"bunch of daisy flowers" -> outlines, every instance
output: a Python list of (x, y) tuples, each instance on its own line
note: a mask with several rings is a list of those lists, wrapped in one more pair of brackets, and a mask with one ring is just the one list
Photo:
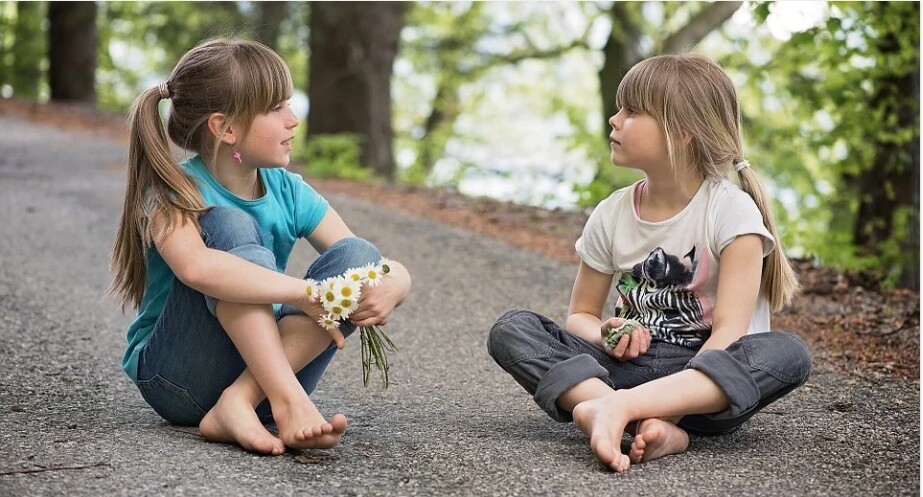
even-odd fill
[[(318, 319), (318, 324), (328, 330), (338, 328), (340, 323), (347, 320), (351, 313), (358, 308), (363, 284), (373, 287), (380, 285), (384, 276), (390, 272), (390, 260), (382, 259), (377, 263), (347, 270), (342, 276), (328, 278), (319, 282), (311, 279), (307, 280), (308, 285), (307, 292), (314, 300), (320, 302), (327, 314)], [(384, 389), (390, 384), (388, 376), (389, 365), (386, 353), (398, 350), (393, 342), (381, 328), (374, 326), (359, 326), (363, 372), (363, 384), (367, 387), (372, 366), (377, 366)]]

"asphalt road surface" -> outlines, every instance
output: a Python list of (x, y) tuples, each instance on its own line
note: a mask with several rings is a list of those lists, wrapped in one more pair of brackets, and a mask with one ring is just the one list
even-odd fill
[[(741, 431), (725, 437), (692, 439), (688, 453), (633, 467), (627, 474), (612, 474), (597, 464), (584, 435), (573, 426), (550, 421), (486, 353), (485, 338), (491, 323), (507, 308), (529, 308), (563, 320), (575, 268), (473, 233), (374, 205), (374, 198), (327, 197), (352, 228), (408, 267), (414, 279), (413, 294), (386, 327), (401, 349), (391, 357), (392, 388), (362, 387), (358, 342), (353, 339), (337, 357), (313, 397), (323, 413), (344, 412), (351, 422), (340, 446), (328, 451), (307, 451), (275, 457), (257, 456), (228, 445), (205, 443), (195, 429), (169, 426), (146, 404), (119, 366), (130, 316), (102, 296), (108, 280), (107, 265), (123, 192), (126, 144), (90, 132), (63, 130), (0, 114), (0, 496), (212, 495), (221, 496), (282, 495), (468, 495), (807, 496), (920, 495), (920, 383), (841, 374), (820, 362), (807, 385), (753, 418)], [(301, 273), (315, 255), (306, 243), (291, 257), (290, 273)]]

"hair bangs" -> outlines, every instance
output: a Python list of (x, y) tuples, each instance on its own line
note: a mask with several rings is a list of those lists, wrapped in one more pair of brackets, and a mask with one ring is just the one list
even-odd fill
[(293, 91), (293, 83), (291, 75), (284, 61), (268, 47), (255, 42), (249, 42), (245, 44), (241, 43), (234, 46), (234, 59), (237, 70), (233, 71), (234, 79), (233, 85), (237, 87), (230, 92), (235, 96), (231, 112), (248, 123), (258, 114), (265, 113), (291, 98)]
[(653, 116), (659, 120), (665, 109), (666, 80), (669, 76), (665, 75), (657, 62), (657, 58), (651, 58), (638, 63), (627, 72), (619, 85), (616, 96), (616, 108), (629, 108), (636, 111), (644, 112)]

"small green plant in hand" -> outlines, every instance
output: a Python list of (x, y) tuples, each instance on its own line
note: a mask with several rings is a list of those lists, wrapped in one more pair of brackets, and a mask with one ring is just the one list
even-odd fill
[(617, 346), (619, 341), (622, 337), (631, 333), (636, 329), (642, 327), (641, 323), (633, 319), (627, 319), (620, 326), (610, 327), (606, 330), (606, 334), (603, 340), (603, 345), (607, 348), (613, 348)]

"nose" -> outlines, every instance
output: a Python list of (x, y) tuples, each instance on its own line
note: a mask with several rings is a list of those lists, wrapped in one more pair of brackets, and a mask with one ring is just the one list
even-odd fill
[(620, 128), (618, 116), (619, 116), (620, 112), (613, 115), (609, 118), (608, 122), (613, 129), (618, 129)]
[(293, 128), (297, 126), (300, 122), (300, 120), (296, 114), (295, 114), (291, 108), (288, 108), (288, 110), (289, 114), (287, 123), (289, 128)]

